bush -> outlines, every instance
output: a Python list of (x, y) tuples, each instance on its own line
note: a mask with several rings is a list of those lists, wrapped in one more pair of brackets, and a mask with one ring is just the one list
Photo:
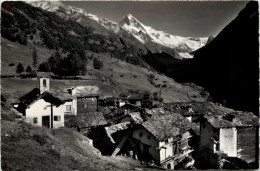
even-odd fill
[(22, 64), (20, 62), (17, 66), (16, 71), (16, 73), (20, 74), (20, 73), (24, 72), (24, 68)]
[(15, 64), (13, 63), (11, 63), (7, 66), (15, 66)]
[(101, 69), (103, 66), (103, 62), (99, 60), (96, 58), (94, 58), (93, 65), (94, 68), (97, 69)]
[(30, 73), (31, 71), (32, 73), (32, 70), (29, 64), (26, 69), (26, 72)]
[(50, 70), (50, 66), (48, 62), (43, 62), (45, 63), (41, 63), (38, 68), (38, 71), (45, 72), (49, 72)]

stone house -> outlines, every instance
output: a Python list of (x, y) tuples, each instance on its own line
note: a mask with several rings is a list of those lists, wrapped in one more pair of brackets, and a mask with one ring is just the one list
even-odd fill
[(77, 115), (83, 115), (90, 112), (97, 112), (98, 110), (99, 88), (96, 86), (78, 86), (74, 88), (71, 88), (71, 95), (77, 98)]
[(135, 149), (139, 160), (146, 161), (152, 160), (158, 165), (160, 165), (168, 169), (174, 169), (175, 167), (182, 168), (187, 168), (193, 165), (194, 161), (191, 155), (193, 149), (190, 147), (189, 142), (192, 137), (193, 131), (189, 121), (180, 114), (172, 114), (170, 115), (164, 115), (157, 118), (148, 120), (139, 125), (136, 126), (133, 130), (132, 136), (136, 143), (136, 149)]
[(258, 117), (249, 112), (233, 112), (229, 113), (220, 113), (208, 114), (204, 115), (200, 125), (200, 148), (199, 146), (200, 154), (200, 158), (201, 162), (206, 163), (204, 166), (206, 168), (218, 168), (219, 166), (218, 160), (219, 154), (223, 154), (228, 157), (241, 159), (249, 164), (253, 166), (258, 165), (258, 128), (259, 130), (258, 121)]

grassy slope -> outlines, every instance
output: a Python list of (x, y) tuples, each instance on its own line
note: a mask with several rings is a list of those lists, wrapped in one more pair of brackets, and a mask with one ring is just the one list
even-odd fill
[[(85, 78), (90, 80), (51, 80), (51, 88), (67, 88), (72, 86), (85, 85), (97, 85), (104, 94), (112, 94), (113, 90), (120, 92), (126, 91), (126, 89), (132, 89), (149, 90), (153, 92), (161, 90), (156, 85), (162, 84), (166, 83), (167, 87), (162, 89), (162, 96), (165, 102), (172, 102), (189, 101), (193, 100), (198, 101), (203, 101), (207, 100), (200, 95), (201, 90), (196, 87), (187, 86), (177, 83), (172, 79), (156, 72), (134, 65), (122, 61), (114, 58), (111, 59), (108, 54), (99, 54), (90, 52), (104, 62), (104, 67), (100, 70), (93, 69), (93, 59), (89, 59), (87, 68), (88, 72)], [(16, 63), (21, 62), (26, 66), (31, 63), (30, 53), (32, 52), (30, 46), (23, 46), (17, 43), (11, 42), (5, 39), (2, 39), (2, 74), (11, 73), (6, 70), (11, 68), (7, 65), (12, 62)], [(12, 92), (18, 91), (17, 94), (23, 94), (39, 86), (37, 80), (13, 78), (2, 78), (2, 92)], [(51, 51), (42, 47), (38, 48), (39, 56), (39, 61), (43, 61), (51, 55)], [(149, 74), (153, 74), (155, 78), (149, 81)], [(11, 50), (9, 44), (18, 47), (14, 50)], [(108, 81), (102, 81), (105, 77)]]
[[(193, 100), (198, 101), (203, 101), (207, 100), (200, 95), (201, 90), (197, 87), (186, 86), (182, 84), (177, 83), (172, 79), (166, 76), (139, 66), (134, 65), (112, 58), (112, 59), (106, 54), (94, 54), (99, 57), (99, 59), (103, 61), (104, 67), (100, 70), (95, 70), (91, 65), (91, 60), (89, 63), (88, 69), (92, 71), (89, 72), (98, 73), (106, 77), (111, 78), (121, 85), (123, 88), (132, 89), (149, 90), (153, 92), (159, 92), (159, 88), (155, 86), (159, 84), (163, 85), (165, 80), (167, 87), (162, 89), (162, 96), (165, 102), (172, 102), (189, 101)], [(152, 82), (148, 79), (150, 74), (153, 74), (155, 78)], [(113, 77), (110, 76), (113, 74)], [(110, 70), (113, 69), (113, 71)]]
[[(1, 40), (1, 73), (2, 75), (15, 74), (17, 64), (20, 62), (23, 64), (25, 70), (28, 64), (32, 67), (32, 56), (33, 48), (34, 46), (30, 43), (26, 46), (20, 44), (16, 42), (9, 41), (9, 40), (2, 37)], [(38, 58), (38, 62), (39, 64), (47, 60), (51, 55), (54, 51), (46, 48), (42, 48), (39, 46), (35, 46), (36, 49), (38, 53), (37, 52)], [(15, 67), (13, 67), (7, 66), (11, 63), (15, 63)]]
[(14, 115), (10, 116), (10, 110), (8, 113), (2, 112), (1, 131), (1, 138), (2, 170), (15, 170), (19, 169), (34, 170), (102, 170), (126, 170), (133, 169), (133, 165), (128, 163), (116, 160), (112, 158), (101, 156), (99, 151), (89, 145), (89, 139), (78, 133), (67, 128), (51, 130), (46, 128), (35, 127), (22, 121), (14, 120)]

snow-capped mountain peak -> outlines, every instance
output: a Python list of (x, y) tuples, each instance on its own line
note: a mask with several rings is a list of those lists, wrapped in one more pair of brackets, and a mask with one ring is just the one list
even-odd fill
[(201, 38), (183, 37), (179, 36), (171, 35), (162, 31), (158, 31), (152, 28), (153, 27), (146, 26), (143, 24), (132, 15), (128, 14), (120, 23), (120, 26), (130, 33), (136, 38), (143, 43), (147, 43), (151, 41), (170, 48), (176, 48), (180, 55), (181, 56), (185, 58), (189, 58), (193, 57), (188, 53), (194, 51), (205, 45), (208, 39), (209, 38)]
[(154, 44), (158, 44), (158, 46), (162, 46), (173, 49), (177, 50), (180, 56), (184, 58), (192, 58), (192, 55), (190, 55), (190, 52), (194, 51), (200, 48), (206, 44), (208, 38), (201, 38), (183, 37), (179, 36), (171, 35), (165, 32), (156, 30), (151, 27), (145, 25), (132, 15), (130, 14), (126, 15), (123, 19), (119, 24), (108, 19), (103, 17), (98, 17), (97, 15), (91, 14), (84, 10), (85, 9), (78, 8), (71, 6), (65, 5), (59, 1), (46, 1), (40, 0), (42, 1), (30, 1), (26, 2), (33, 6), (41, 8), (47, 11), (56, 13), (59, 16), (66, 19), (73, 19), (79, 23), (84, 22), (84, 17), (90, 19), (106, 29), (115, 33), (119, 34), (123, 32), (129, 33), (142, 43), (145, 44), (153, 43)]

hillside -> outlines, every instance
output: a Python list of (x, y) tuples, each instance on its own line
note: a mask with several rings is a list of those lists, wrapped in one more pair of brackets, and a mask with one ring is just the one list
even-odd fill
[(178, 58), (192, 58), (192, 55), (189, 54), (189, 52), (196, 50), (205, 45), (208, 38), (203, 38), (183, 37), (179, 36), (171, 35), (162, 31), (158, 31), (148, 26), (146, 26), (130, 14), (124, 17), (124, 18), (119, 24), (108, 19), (107, 18), (98, 16), (94, 14), (89, 13), (83, 9), (74, 7), (73, 6), (65, 5), (59, 1), (54, 2), (38, 1), (28, 2), (28, 3), (34, 6), (45, 10), (54, 13), (60, 17), (67, 20), (72, 20), (84, 26), (94, 26), (96, 31), (102, 33), (105, 28), (107, 31), (112, 32), (119, 36), (123, 39), (131, 42), (137, 46), (144, 46), (150, 51), (154, 53), (159, 53), (164, 52)]
[(258, 2), (249, 2), (247, 5), (229, 25), (228, 25), (207, 45), (196, 52), (194, 58), (185, 62), (182, 62), (182, 65), (173, 65), (174, 70), (171, 74), (177, 81), (193, 82), (206, 88), (211, 94), (214, 100), (224, 103), (229, 107), (240, 110), (246, 110), (251, 111), (258, 115), (259, 107), (258, 101), (259, 91), (259, 85), (258, 81), (259, 77), (259, 58), (258, 25)]
[(52, 130), (42, 127), (33, 126), (25, 122), (13, 111), (8, 111), (2, 110), (1, 123), (1, 161), (3, 170), (18, 170), (22, 168), (26, 168), (26, 170), (98, 170), (125, 170), (134, 169), (134, 165), (128, 162), (119, 160), (118, 158), (113, 158), (102, 156), (99, 151), (90, 145), (90, 141), (88, 138), (77, 132), (67, 128)]
[[(1, 27), (2, 31), (2, 37), (3, 37), (13, 42), (17, 42), (25, 46), (33, 47), (33, 46), (46, 48), (52, 50), (58, 50), (65, 54), (74, 50), (72, 49), (83, 50), (87, 50), (98, 53), (108, 52), (116, 58), (131, 61), (136, 64), (146, 66), (146, 65), (139, 56), (147, 53), (146, 47), (133, 37), (124, 35), (121, 36), (107, 30), (102, 26), (92, 21), (91, 22), (87, 22), (83, 25), (73, 20), (69, 20), (63, 19), (54, 13), (45, 11), (39, 8), (36, 8), (28, 4), (21, 2), (3, 2), (1, 13), (2, 17), (2, 23)], [(130, 60), (128, 59), (136, 58), (136, 60)], [(7, 58), (7, 56), (3, 56), (3, 58)]]

